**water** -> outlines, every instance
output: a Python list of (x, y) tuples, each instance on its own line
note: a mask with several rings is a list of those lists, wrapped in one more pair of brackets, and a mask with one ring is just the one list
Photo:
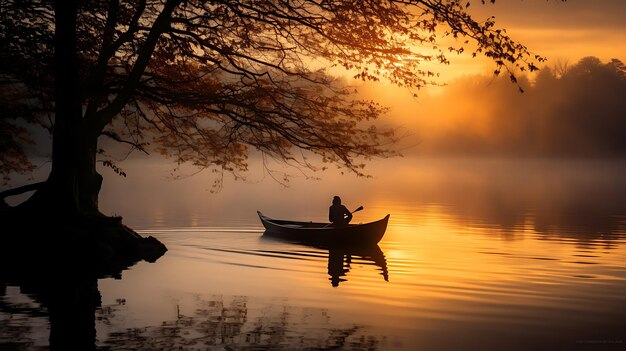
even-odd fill
[[(97, 346), (102, 349), (273, 350), (331, 349), (352, 350), (622, 350), (626, 339), (626, 177), (622, 162), (575, 161), (429, 160), (406, 167), (383, 167), (386, 171), (376, 179), (330, 178), (314, 183), (297, 180), (287, 190), (272, 182), (228, 183), (220, 194), (203, 191), (208, 180), (191, 178), (175, 183), (143, 178), (110, 184), (101, 206), (123, 212), (125, 221), (144, 235), (153, 235), (166, 244), (169, 251), (155, 263), (142, 262), (123, 272), (121, 279), (107, 278), (96, 281), (101, 303), (94, 309)], [(340, 193), (350, 209), (363, 204), (366, 210), (355, 214), (354, 222), (367, 222), (391, 214), (388, 230), (377, 248), (366, 251), (337, 252), (266, 238), (256, 215), (257, 208), (272, 217), (323, 221), (332, 196)], [(0, 349), (46, 349), (50, 330), (46, 308), (23, 288), (8, 285), (0, 299)], [(148, 172), (149, 164), (137, 168)]]

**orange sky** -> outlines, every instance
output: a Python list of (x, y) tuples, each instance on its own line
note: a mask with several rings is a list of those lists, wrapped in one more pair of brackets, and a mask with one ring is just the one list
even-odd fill
[[(472, 1), (469, 11), (478, 20), (486, 19), (490, 16), (495, 16), (497, 28), (505, 28), (513, 39), (526, 45), (531, 52), (547, 57), (547, 61), (538, 67), (552, 66), (559, 62), (574, 64), (584, 57), (595, 56), (606, 62), (615, 57), (626, 62), (626, 0), (571, 0), (564, 2), (560, 0), (499, 0), (492, 4), (481, 5), (479, 1)], [(463, 76), (492, 73), (496, 66), (487, 58), (478, 56), (473, 59), (467, 50), (465, 54), (447, 54), (451, 64), (446, 66), (435, 62), (425, 64), (423, 66), (441, 74), (438, 83), (447, 84)], [(407, 90), (382, 81), (375, 84), (365, 83), (360, 90), (369, 98), (373, 98), (387, 105), (391, 102), (397, 106), (400, 100), (404, 101), (410, 109), (419, 108), (419, 104)], [(420, 97), (441, 92), (442, 88), (430, 86), (417, 92)], [(358, 86), (363, 84), (358, 82), (352, 82)], [(332, 71), (341, 74), (341, 71)]]
[[(614, 58), (626, 60), (626, 0), (571, 0), (564, 2), (557, 0), (499, 0), (493, 5), (482, 5), (475, 0), (469, 10), (477, 19), (486, 18), (491, 15), (495, 16), (497, 26), (505, 28), (511, 37), (525, 44), (532, 51), (548, 58), (547, 65), (553, 65), (558, 59), (574, 63), (584, 56), (595, 56), (604, 61)], [(472, 59), (467, 55), (451, 57), (453, 64), (440, 72), (446, 80), (469, 74), (491, 72), (493, 67), (486, 59)]]
[[(526, 45), (531, 52), (544, 56), (548, 59), (545, 65), (552, 66), (559, 62), (567, 63), (570, 67), (584, 57), (595, 56), (605, 63), (614, 57), (626, 63), (626, 0), (596, 0), (592, 1), (574, 0), (563, 2), (559, 0), (497, 0), (495, 4), (480, 5), (480, 1), (472, 1), (470, 11), (478, 21), (494, 15), (497, 28), (506, 28), (507, 32), (513, 39)], [(451, 64), (447, 66), (432, 62), (428, 68), (441, 73), (438, 83), (450, 85), (443, 87), (429, 86), (417, 92), (419, 98), (413, 98), (411, 92), (384, 82), (358, 84), (362, 95), (369, 99), (373, 99), (391, 108), (388, 118), (382, 119), (381, 123), (390, 123), (415, 136), (404, 141), (401, 148), (419, 144), (418, 148), (426, 148), (428, 141), (420, 136), (438, 134), (446, 138), (450, 129), (470, 121), (478, 133), (489, 133), (490, 128), (480, 128), (480, 124), (490, 123), (491, 118), (481, 118), (480, 114), (493, 115), (490, 111), (496, 106), (502, 94), (492, 96), (490, 89), (508, 89), (508, 85), (504, 86), (495, 84), (488, 79), (481, 80), (481, 86), (458, 86), (454, 81), (463, 77), (479, 75), (491, 76), (495, 66), (489, 59), (481, 57), (472, 58), (469, 54), (448, 54)], [(476, 99), (479, 89), (484, 96), (480, 99)], [(442, 94), (454, 90), (456, 95)], [(510, 84), (511, 90), (517, 90), (514, 85)], [(442, 96), (435, 101), (432, 96)], [(486, 88), (482, 85), (494, 85)]]

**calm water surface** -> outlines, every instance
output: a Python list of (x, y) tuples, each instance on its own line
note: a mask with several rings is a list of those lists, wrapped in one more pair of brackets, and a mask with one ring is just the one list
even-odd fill
[[(97, 345), (103, 349), (274, 350), (329, 349), (355, 350), (621, 350), (626, 347), (626, 180), (623, 163), (520, 161), (423, 161), (420, 167), (408, 169), (387, 168), (384, 175), (372, 180), (356, 180), (346, 177), (316, 182), (297, 182), (286, 190), (271, 182), (226, 184), (223, 191), (215, 195), (203, 190), (207, 183), (192, 178), (174, 183), (141, 179), (111, 184), (102, 205), (120, 212), (131, 226), (164, 242), (170, 250), (155, 263), (141, 262), (122, 273), (122, 279), (105, 278), (97, 281), (102, 306), (95, 310)], [(388, 230), (377, 248), (358, 251), (330, 251), (267, 238), (254, 212), (258, 209), (272, 217), (323, 221), (332, 195), (341, 194), (351, 209), (364, 204), (365, 210), (355, 214), (354, 222), (367, 222), (391, 214)], [(9, 284), (0, 300), (0, 351), (4, 344), (19, 349), (45, 349), (48, 342), (49, 324), (45, 310), (32, 296)], [(150, 170), (147, 164), (137, 169)]]

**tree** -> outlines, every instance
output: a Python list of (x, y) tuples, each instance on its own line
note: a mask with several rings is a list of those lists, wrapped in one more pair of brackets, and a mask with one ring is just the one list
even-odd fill
[[(489, 75), (468, 76), (451, 83), (443, 94), (421, 101), (424, 114), (446, 120), (446, 124), (438, 124), (428, 127), (418, 123), (412, 128), (425, 131), (423, 147), (419, 149), (419, 155), (442, 156), (480, 156), (551, 158), (623, 158), (626, 154), (626, 140), (623, 136), (626, 124), (626, 68), (620, 60), (614, 58), (605, 63), (596, 57), (586, 57), (562, 70), (559, 61), (551, 67), (544, 66), (533, 81), (523, 74), (519, 78), (519, 84), (525, 88), (526, 94), (519, 94), (505, 77), (495, 78)], [(454, 106), (447, 106), (448, 101), (455, 101)]]
[[(351, 89), (329, 73), (329, 67), (344, 68), (363, 81), (385, 79), (411, 90), (430, 84), (436, 73), (423, 69), (422, 62), (433, 61), (448, 64), (446, 54), (471, 49), (473, 55), (481, 53), (494, 60), (497, 72), (506, 69), (514, 81), (513, 69), (536, 70), (535, 62), (544, 60), (513, 40), (490, 19), (478, 22), (465, 11), (470, 2), (451, 0), (319, 1), (311, 0), (233, 1), (133, 0), (129, 1), (31, 0), (3, 0), (0, 23), (0, 81), (2, 92), (0, 160), (5, 178), (12, 171), (29, 171), (22, 145), (27, 141), (21, 120), (50, 129), (53, 139), (51, 174), (24, 206), (47, 210), (54, 209), (69, 216), (100, 217), (97, 200), (102, 180), (95, 167), (102, 154), (98, 141), (103, 136), (143, 151), (158, 151), (178, 162), (190, 162), (201, 168), (214, 168), (224, 171), (245, 171), (248, 152), (253, 149), (267, 156), (308, 165), (306, 158), (295, 156), (300, 149), (361, 175), (361, 159), (395, 154), (388, 146), (394, 139), (392, 131), (376, 128), (371, 122), (386, 110), (374, 102), (358, 100)], [(445, 49), (446, 37), (459, 39)], [(109, 159), (100, 160), (119, 171)]]

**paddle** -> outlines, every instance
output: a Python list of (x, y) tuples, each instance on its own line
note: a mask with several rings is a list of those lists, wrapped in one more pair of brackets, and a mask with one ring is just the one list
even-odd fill
[[(364, 208), (363, 206), (359, 206), (358, 208), (351, 212), (352, 214), (359, 211), (363, 210)], [(321, 228), (323, 229), (327, 227), (332, 224), (334, 223), (332, 222), (328, 224)]]

